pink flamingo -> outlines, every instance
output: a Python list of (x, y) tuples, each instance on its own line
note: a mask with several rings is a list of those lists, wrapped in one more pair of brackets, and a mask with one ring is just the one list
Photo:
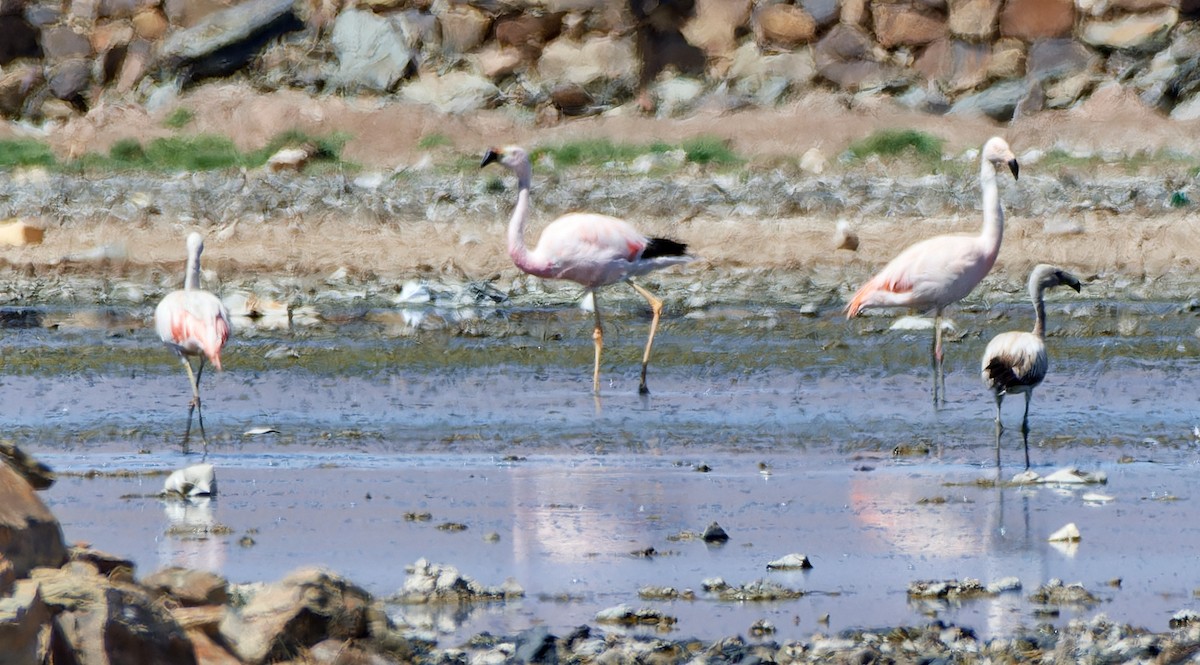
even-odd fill
[(996, 408), (996, 464), (1000, 467), (1000, 436), (1003, 430), (1001, 419), (1001, 403), (1006, 394), (1025, 393), (1025, 407), (1022, 425), (1026, 470), (1030, 467), (1028, 444), (1028, 412), (1033, 389), (1041, 383), (1048, 371), (1048, 358), (1044, 340), (1045, 324), (1044, 290), (1065, 284), (1079, 293), (1082, 284), (1075, 276), (1053, 266), (1042, 264), (1035, 267), (1030, 276), (1028, 284), (1029, 293), (1035, 308), (1035, 324), (1032, 332), (1011, 331), (998, 334), (989, 342), (982, 357), (981, 370), (984, 383), (994, 393)]
[[(231, 333), (230, 316), (225, 307), (215, 295), (199, 288), (200, 274), (200, 256), (203, 250), (203, 240), (200, 234), (193, 232), (187, 238), (188, 257), (184, 288), (167, 294), (155, 309), (155, 325), (161, 340), (180, 357), (188, 374), (192, 389), (193, 397), (189, 404), (187, 428), (183, 438), (183, 451), (187, 454), (193, 410), (197, 413), (200, 431), (206, 454), (208, 445), (203, 424), (199, 385), (206, 358), (217, 368), (221, 369), (220, 353)], [(199, 357), (198, 365), (194, 371), (189, 357)]]
[(846, 310), (848, 318), (855, 317), (864, 307), (908, 307), (920, 310), (934, 309), (934, 334), (931, 349), (931, 363), (934, 373), (933, 396), (935, 408), (945, 400), (941, 318), (944, 309), (969, 294), (988, 273), (995, 263), (1002, 241), (1004, 217), (997, 189), (997, 167), (1006, 163), (1016, 180), (1020, 168), (1007, 143), (1001, 137), (993, 137), (986, 142), (981, 153), (980, 182), (982, 190), (983, 224), (981, 233), (977, 236), (941, 235), (916, 243), (902, 252), (854, 294)]
[(658, 269), (690, 261), (694, 258), (686, 253), (686, 245), (669, 239), (646, 237), (621, 219), (599, 214), (571, 213), (558, 218), (545, 227), (534, 250), (527, 249), (524, 238), (531, 201), (530, 193), (532, 170), (529, 154), (520, 146), (489, 149), (481, 163), (481, 168), (495, 162), (511, 170), (518, 178), (517, 202), (508, 227), (508, 251), (515, 264), (526, 273), (540, 277), (571, 280), (581, 285), (593, 297), (595, 324), (593, 336), (595, 350), (593, 392), (599, 394), (599, 375), (603, 338), (600, 310), (595, 292), (599, 287), (625, 281), (648, 302), (652, 310), (652, 319), (642, 361), (639, 394), (647, 394), (646, 377), (648, 362), (662, 307), (662, 301), (630, 279)]

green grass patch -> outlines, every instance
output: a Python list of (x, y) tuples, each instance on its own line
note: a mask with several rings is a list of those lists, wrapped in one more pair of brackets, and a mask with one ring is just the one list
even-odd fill
[(170, 113), (163, 123), (165, 127), (178, 130), (186, 127), (194, 119), (195, 115), (192, 111), (184, 108), (178, 108)]
[(427, 134), (421, 137), (418, 141), (418, 147), (425, 150), (428, 150), (452, 145), (452, 140), (448, 137), (442, 134), (436, 133)]
[(8, 139), (0, 141), (0, 168), (11, 167), (23, 167), (34, 166), (53, 167), (57, 165), (57, 161), (48, 145), (32, 139)]
[(131, 138), (118, 141), (111, 146), (107, 155), (90, 153), (72, 163), (70, 167), (81, 171), (138, 170), (161, 172), (217, 170), (231, 168), (257, 168), (263, 166), (270, 157), (283, 148), (305, 146), (311, 150), (311, 161), (344, 167), (349, 166), (340, 160), (340, 155), (348, 137), (341, 134), (315, 136), (293, 130), (279, 134), (260, 149), (242, 153), (229, 138), (210, 134), (182, 135), (153, 139), (146, 144)]
[(940, 162), (942, 156), (943, 140), (935, 136), (915, 130), (882, 130), (853, 143), (848, 149), (855, 158), (863, 159), (873, 155), (886, 159), (900, 158), (910, 153), (915, 155), (922, 161), (928, 163)]
[(682, 149), (686, 155), (686, 161), (697, 164), (726, 166), (739, 164), (743, 162), (729, 147), (725, 140), (717, 137), (702, 136), (686, 140), (676, 146), (659, 140), (646, 144), (618, 143), (606, 138), (582, 140), (547, 146), (540, 146), (534, 150), (534, 158), (549, 156), (558, 167), (587, 166), (598, 167), (612, 162), (627, 163), (647, 154), (659, 154)]

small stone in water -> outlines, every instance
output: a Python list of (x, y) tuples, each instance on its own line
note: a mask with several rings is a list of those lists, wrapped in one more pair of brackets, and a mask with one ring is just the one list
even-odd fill
[(716, 522), (712, 522), (705, 530), (702, 535), (702, 540), (707, 543), (724, 543), (728, 541), (729, 537), (725, 530)]

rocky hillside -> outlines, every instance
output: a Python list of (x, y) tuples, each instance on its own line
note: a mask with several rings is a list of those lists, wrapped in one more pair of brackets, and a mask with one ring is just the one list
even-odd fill
[(1002, 121), (1041, 110), (1071, 107), (1107, 81), (1130, 88), (1147, 104), (1176, 119), (1200, 118), (1200, 30), (1200, 0), (350, 0), (0, 0), (0, 115), (38, 120), (66, 118), (111, 99), (153, 105), (198, 82), (216, 77), (247, 77), (259, 89), (378, 95), (428, 105), (451, 114), (506, 105), (526, 109), (543, 124), (565, 116), (593, 114), (632, 102), (662, 115), (750, 106), (771, 106), (814, 87), (835, 88), (854, 95), (888, 93), (909, 107), (931, 113), (980, 114)]

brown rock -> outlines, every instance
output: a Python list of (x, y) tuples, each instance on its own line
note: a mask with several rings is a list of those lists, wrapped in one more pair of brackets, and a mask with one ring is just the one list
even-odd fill
[(149, 8), (139, 12), (133, 17), (132, 21), (135, 32), (140, 38), (152, 41), (161, 39), (169, 29), (169, 25), (164, 14), (156, 8)]
[(348, 640), (365, 636), (367, 632), (368, 609), (372, 599), (367, 592), (336, 575), (317, 569), (301, 569), (276, 584), (269, 585), (256, 593), (240, 611), (227, 613), (220, 625), (220, 635), (233, 652), (246, 663), (254, 664), (290, 657), (289, 649), (299, 646), (307, 648), (329, 638)]
[(584, 87), (576, 83), (566, 82), (555, 87), (550, 94), (551, 102), (562, 114), (570, 116), (584, 115), (594, 106), (594, 100)]
[(564, 12), (557, 12), (540, 15), (526, 14), (498, 19), (495, 24), (495, 40), (503, 47), (510, 47), (526, 53), (529, 60), (534, 60), (547, 42), (559, 36), (562, 32)]
[(959, 92), (975, 88), (987, 79), (992, 53), (991, 47), (987, 44), (966, 42), (961, 40), (943, 39), (935, 42), (929, 46), (915, 63), (915, 68), (928, 79), (941, 82), (947, 92)]
[(992, 56), (989, 62), (987, 78), (995, 80), (1012, 79), (1019, 78), (1025, 75), (1026, 51), (1025, 43), (1020, 40), (1011, 38), (1001, 38), (994, 43), (992, 49)]
[(183, 28), (192, 28), (213, 14), (229, 8), (229, 3), (222, 0), (163, 0), (162, 8), (170, 23), (175, 26)]
[(104, 53), (115, 47), (127, 45), (133, 39), (134, 31), (132, 23), (128, 21), (111, 21), (101, 23), (94, 27), (90, 36), (92, 48), (95, 53)]
[(850, 26), (861, 26), (865, 24), (869, 18), (869, 14), (867, 6), (867, 0), (844, 0), (841, 5), (840, 22)]
[(208, 605), (206, 606), (184, 607), (175, 607), (171, 609), (171, 614), (185, 631), (199, 630), (215, 637), (219, 632), (219, 625), (228, 610), (225, 605)]
[[(187, 635), (193, 646), (196, 659), (199, 665), (243, 665), (239, 659), (215, 641), (213, 637), (203, 631), (194, 629), (187, 631)], [(333, 663), (352, 662), (335, 658), (328, 661), (315, 661)], [(311, 661), (305, 660), (300, 660), (306, 663)]]
[(16, 579), (16, 573), (12, 563), (0, 555), (0, 598), (11, 594), (13, 590)]
[(0, 77), (0, 115), (15, 116), (20, 114), (27, 99), (34, 90), (44, 82), (42, 67), (30, 64), (7, 67)]
[[(132, 560), (99, 550), (88, 547), (74, 546), (68, 550), (69, 561), (86, 563), (94, 567), (97, 573), (111, 578), (115, 575), (130, 579), (134, 564)], [(126, 574), (121, 571), (128, 571)]]
[(142, 580), (143, 586), (150, 590), (168, 594), (185, 606), (214, 605), (221, 605), (228, 602), (228, 582), (223, 578), (211, 572), (177, 567), (167, 567), (153, 573)]
[[(27, 454), (13, 443), (6, 441), (0, 441), (0, 462), (4, 463), (21, 475), (35, 490), (45, 490), (52, 486), (56, 479), (56, 475), (51, 468)], [(41, 228), (34, 227), (32, 235), (36, 236), (36, 242), (41, 242), (42, 237)]]
[(116, 87), (119, 92), (127, 92), (131, 90), (146, 76), (149, 71), (153, 46), (150, 42), (143, 40), (134, 40), (127, 50), (116, 78)]
[(511, 75), (520, 70), (525, 63), (525, 59), (522, 52), (514, 48), (507, 48), (491, 43), (482, 47), (474, 59), (478, 71), (487, 77), (495, 81)]
[(801, 8), (793, 5), (776, 4), (763, 7), (754, 16), (755, 31), (762, 46), (772, 46), (788, 49), (810, 42), (815, 38), (817, 28), (815, 20)]
[(183, 630), (162, 605), (153, 599), (143, 590), (131, 584), (115, 583), (97, 572), (90, 566), (75, 562), (61, 569), (38, 569), (34, 575), (46, 604), (55, 612), (54, 630), (60, 642), (59, 648), (68, 649), (76, 656), (78, 664), (115, 665), (121, 663), (166, 663), (188, 665), (196, 663), (191, 643)]
[(26, 480), (6, 464), (0, 464), (0, 554), (12, 563), (18, 577), (26, 577), (33, 568), (42, 566), (59, 567), (66, 559), (66, 550), (60, 525)]
[(927, 8), (919, 3), (897, 2), (877, 2), (872, 6), (875, 34), (879, 44), (888, 49), (900, 46), (917, 46), (926, 44), (944, 36), (947, 29), (946, 17), (941, 13)]
[(952, 34), (960, 36), (978, 39), (990, 38), (996, 31), (1001, 0), (950, 0), (948, 26)]
[(838, 24), (814, 46), (814, 60), (818, 75), (846, 90), (853, 91), (878, 86), (897, 79), (900, 75), (899, 69), (882, 63), (887, 54), (879, 48), (863, 30), (844, 24)]
[(1008, 0), (1000, 13), (1000, 31), (1002, 36), (1013, 37), (1027, 41), (1032, 41), (1038, 39), (1070, 36), (1075, 22), (1075, 6), (1073, 0)]
[(1178, 23), (1179, 15), (1178, 10), (1169, 7), (1152, 12), (1122, 15), (1110, 20), (1098, 19), (1090, 19), (1085, 22), (1080, 31), (1080, 40), (1093, 46), (1112, 49), (1150, 50), (1162, 46), (1171, 29)]
[(698, 0), (695, 7), (695, 15), (681, 27), (682, 34), (689, 43), (702, 49), (711, 57), (728, 57), (737, 47), (737, 31), (745, 27), (751, 15), (752, 3), (748, 0)]
[(438, 20), (441, 27), (443, 52), (449, 54), (464, 54), (470, 52), (481, 44), (491, 26), (491, 18), (480, 10), (469, 5), (455, 5), (438, 15)]
[(6, 594), (0, 598), (0, 663), (35, 663), (44, 662), (39, 652), (40, 641), (39, 637), (44, 627), (49, 624), (51, 617), (49, 609), (43, 601), (39, 591), (38, 583), (30, 579), (16, 582), (11, 594)]

